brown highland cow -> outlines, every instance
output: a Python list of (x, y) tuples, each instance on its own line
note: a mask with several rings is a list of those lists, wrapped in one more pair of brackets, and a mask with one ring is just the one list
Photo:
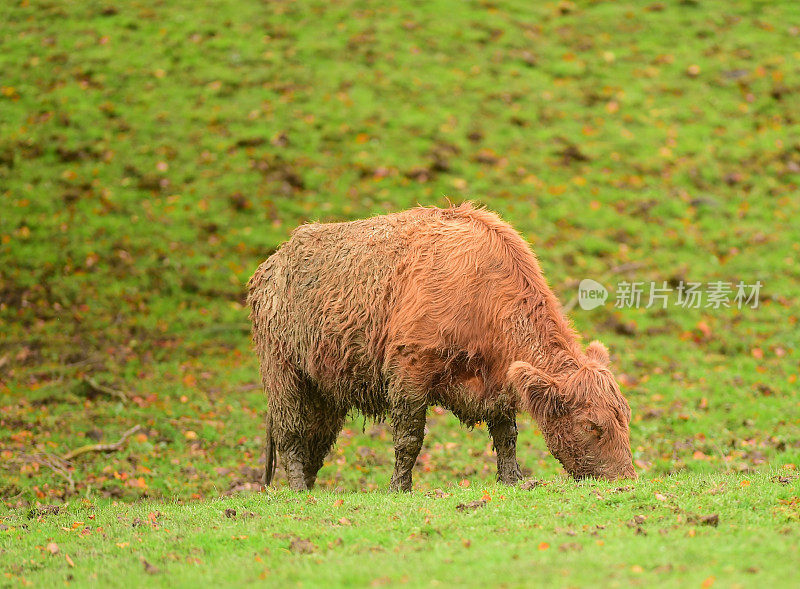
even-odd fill
[(498, 479), (510, 485), (522, 478), (516, 457), (516, 411), (525, 409), (537, 420), (550, 451), (576, 479), (589, 476), (606, 478), (635, 477), (629, 443), (630, 410), (608, 366), (608, 351), (597, 341), (584, 350), (543, 277), (536, 258), (520, 235), (493, 213), (464, 204), (450, 209), (424, 208), (352, 222), (303, 225), (295, 230), (290, 240), (260, 266), (250, 280), (248, 299), (263, 385), (268, 396), (265, 485), (271, 483), (278, 449), (292, 489), (310, 489), (351, 408), (377, 420), (390, 415), (394, 427), (395, 467), (390, 486), (395, 489), (411, 490), (413, 466), (422, 446), (427, 406), (438, 404), (450, 410), (467, 426), (486, 421), (497, 453)]

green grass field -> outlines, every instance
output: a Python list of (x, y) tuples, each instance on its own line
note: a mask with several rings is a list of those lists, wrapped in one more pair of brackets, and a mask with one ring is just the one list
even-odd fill
[[(800, 222), (800, 3), (785, 1), (548, 2), (435, 0), (425, 3), (15, 0), (0, 7), (0, 570), (0, 585), (191, 585), (210, 580), (223, 585), (557, 585), (792, 586), (800, 558), (800, 400), (797, 395)], [(548, 452), (534, 423), (521, 415), (518, 454), (530, 482), (525, 489), (498, 487), (487, 428), (465, 430), (446, 412), (432, 409), (412, 495), (387, 492), (392, 466), (391, 428), (354, 415), (321, 472), (318, 490), (298, 496), (287, 491), (280, 471), (276, 487), (259, 493), (265, 402), (249, 340), (243, 287), (252, 271), (302, 222), (340, 220), (467, 199), (486, 205), (513, 224), (536, 250), (546, 275), (584, 338), (604, 340), (633, 413), (630, 438), (640, 480), (633, 483), (571, 482)], [(682, 281), (763, 283), (759, 308), (677, 306), (615, 309), (615, 285), (624, 280), (675, 286)], [(575, 304), (578, 282), (593, 277), (612, 291), (606, 305), (587, 312)], [(88, 444), (115, 443), (135, 425), (137, 429), (113, 451), (63, 456)]]

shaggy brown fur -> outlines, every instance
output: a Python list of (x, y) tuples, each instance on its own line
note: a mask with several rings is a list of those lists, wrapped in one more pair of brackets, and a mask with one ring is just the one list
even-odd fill
[(347, 223), (303, 225), (294, 231), (292, 238), (258, 268), (248, 284), (254, 340), (268, 401), (266, 484), (274, 473), (276, 447), (282, 458), (292, 489), (310, 489), (351, 408), (378, 419), (389, 415), (393, 421), (396, 462), (391, 487), (406, 490), (411, 488), (411, 471), (421, 447), (427, 406), (437, 404), (448, 408), (466, 425), (487, 421), (498, 454), (498, 479), (511, 485), (521, 477), (516, 458), (516, 411), (526, 409), (537, 420), (552, 453), (576, 478), (634, 476), (629, 445), (630, 411), (608, 366), (608, 352), (598, 341), (589, 345), (585, 352), (543, 277), (536, 258), (523, 239), (494, 213), (465, 204), (450, 209), (424, 208)]

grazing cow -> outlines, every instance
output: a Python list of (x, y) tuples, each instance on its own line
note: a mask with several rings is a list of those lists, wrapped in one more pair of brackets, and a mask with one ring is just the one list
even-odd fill
[(419, 207), (407, 211), (353, 222), (303, 225), (295, 230), (290, 240), (258, 267), (248, 284), (254, 342), (268, 399), (265, 485), (272, 480), (278, 450), (292, 490), (310, 489), (351, 408), (377, 420), (390, 416), (394, 430), (395, 465), (390, 487), (400, 490), (411, 490), (412, 468), (422, 446), (427, 406), (437, 404), (449, 409), (466, 425), (486, 422), (496, 450), (499, 481), (512, 485), (522, 477), (516, 457), (516, 412), (524, 409), (537, 420), (550, 451), (573, 477), (635, 477), (629, 443), (630, 410), (610, 369), (607, 349), (594, 341), (584, 351), (541, 272), (537, 259), (521, 236), (495, 214), (467, 204), (445, 209)]

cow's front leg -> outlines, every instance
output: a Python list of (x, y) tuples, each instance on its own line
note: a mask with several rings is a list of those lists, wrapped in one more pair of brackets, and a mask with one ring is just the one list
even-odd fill
[(394, 429), (395, 466), (390, 485), (391, 490), (409, 492), (412, 487), (412, 470), (421, 449), (423, 441), (427, 407), (424, 402), (414, 403), (403, 400), (392, 407), (392, 418)]
[(497, 457), (497, 477), (500, 482), (509, 485), (514, 485), (523, 477), (516, 456), (517, 429), (514, 417), (500, 416), (489, 421), (488, 425)]

